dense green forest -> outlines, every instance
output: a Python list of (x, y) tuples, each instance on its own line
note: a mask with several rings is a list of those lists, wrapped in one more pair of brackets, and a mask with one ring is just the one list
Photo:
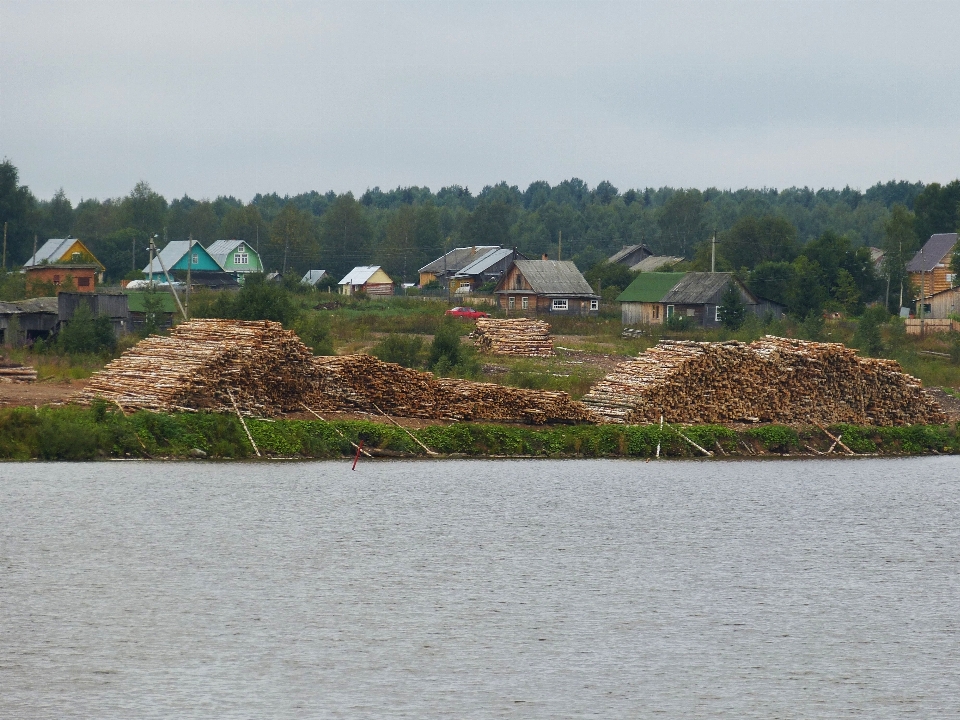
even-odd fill
[[(169, 201), (141, 181), (124, 198), (84, 199), (75, 206), (62, 190), (44, 201), (20, 184), (17, 168), (8, 160), (0, 164), (0, 222), (8, 222), (8, 268), (29, 258), (35, 241), (70, 235), (81, 238), (106, 266), (112, 280), (132, 275), (146, 264), (146, 237), (157, 234), (160, 241), (193, 237), (206, 244), (220, 238), (242, 238), (259, 249), (267, 268), (293, 274), (322, 267), (338, 278), (357, 264), (380, 264), (398, 281), (416, 282), (418, 269), (450, 247), (483, 244), (515, 247), (533, 258), (543, 253), (571, 260), (611, 292), (630, 280), (621, 268), (604, 268), (601, 261), (626, 244), (645, 243), (658, 254), (681, 256), (690, 269), (709, 269), (711, 237), (716, 235), (717, 268), (738, 271), (757, 294), (784, 303), (800, 317), (832, 304), (856, 313), (865, 303), (886, 298), (891, 309), (898, 304), (904, 264), (931, 233), (956, 231), (960, 206), (960, 179), (945, 185), (893, 181), (876, 184), (864, 192), (852, 189), (769, 188), (740, 190), (659, 188), (621, 190), (605, 181), (592, 188), (576, 177), (553, 186), (541, 180), (523, 189), (503, 183), (472, 193), (467, 187), (371, 189), (360, 195), (310, 192), (292, 196), (257, 194), (248, 204), (231, 196), (197, 200), (186, 196)], [(887, 251), (886, 263), (877, 270), (871, 262), (867, 245)]]

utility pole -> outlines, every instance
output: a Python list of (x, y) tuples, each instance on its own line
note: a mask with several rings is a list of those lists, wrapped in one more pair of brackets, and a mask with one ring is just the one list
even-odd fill
[(131, 242), (132, 266), (132, 272), (135, 272), (136, 268), (136, 262), (135, 255), (136, 243), (137, 239), (135, 234)]
[(187, 275), (187, 279), (185, 295), (185, 300), (186, 318), (189, 319), (190, 313), (190, 302), (191, 280), (192, 258), (192, 250), (193, 244), (192, 233), (188, 237), (188, 254)]
[(32, 261), (35, 266), (37, 263), (36, 257), (37, 255), (37, 249), (38, 237), (36, 233), (34, 237), (33, 252), (33, 257)]
[(8, 224), (5, 220), (4, 224), (3, 245), (3, 271), (6, 272), (6, 262), (7, 240), (7, 232)]
[(153, 262), (155, 246), (154, 239), (156, 236), (149, 238), (148, 256), (149, 255), (149, 288), (152, 292), (153, 288)]
[(715, 273), (715, 258), (716, 236), (716, 228), (711, 241), (711, 273)]
[(559, 231), (558, 232), (558, 261), (562, 260), (561, 259), (562, 237), (562, 230), (561, 230)]
[(920, 337), (924, 338), (924, 327), (925, 293), (925, 273), (923, 268), (921, 266), (921, 298), (919, 311), (920, 319)]

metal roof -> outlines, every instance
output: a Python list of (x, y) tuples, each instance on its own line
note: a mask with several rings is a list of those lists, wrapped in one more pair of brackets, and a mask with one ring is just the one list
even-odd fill
[(454, 248), (443, 256), (420, 268), (419, 272), (436, 273), (440, 272), (455, 273), (491, 251), (500, 249), (500, 246), (474, 246), (468, 247)]
[(617, 263), (632, 253), (638, 250), (644, 250), (651, 255), (653, 254), (649, 247), (642, 243), (637, 245), (626, 246), (608, 258), (608, 263)]
[(956, 244), (958, 237), (958, 233), (941, 233), (932, 235), (920, 250), (906, 266), (906, 270), (910, 272), (930, 272), (948, 256)]
[(615, 299), (621, 302), (660, 302), (666, 294), (680, 282), (686, 274), (681, 272), (643, 272)]
[(680, 257), (670, 256), (659, 256), (653, 255), (644, 259), (629, 268), (629, 270), (643, 272), (655, 272), (667, 265), (673, 265), (684, 260)]
[(463, 268), (456, 274), (461, 275), (476, 275), (484, 272), (497, 263), (511, 256), (514, 250), (510, 249), (504, 249), (500, 248), (489, 252)]
[(325, 270), (310, 270), (302, 277), (301, 283), (310, 285), (314, 285), (322, 279), (327, 273)]
[(377, 271), (381, 269), (381, 266), (357, 266), (350, 271), (339, 283), (339, 285), (364, 285)]
[[(720, 295), (730, 282), (736, 282), (733, 273), (690, 272), (685, 274), (678, 284), (664, 296), (661, 302), (677, 304), (712, 304), (718, 301)], [(748, 293), (751, 300), (755, 303), (755, 298)]]
[(45, 261), (51, 263), (55, 262), (61, 258), (63, 254), (76, 240), (75, 238), (67, 238), (65, 239), (49, 239), (43, 244), (23, 267), (28, 267), (41, 264)]
[(536, 294), (548, 296), (552, 295), (563, 296), (581, 296), (598, 297), (572, 261), (536, 260), (518, 260), (514, 261), (519, 271)]
[[(248, 252), (254, 254), (259, 258), (259, 254), (247, 241), (236, 239), (222, 239), (216, 241), (206, 248), (209, 255), (222, 267), (223, 267), (229, 254), (242, 244), (246, 246)], [(166, 257), (163, 261), (166, 262)]]
[[(171, 241), (161, 250), (155, 255), (152, 262), (154, 275), (163, 274), (163, 267), (169, 272), (177, 262), (186, 255), (190, 246), (190, 241), (186, 240), (179, 241)], [(142, 273), (149, 274), (151, 270), (151, 263), (149, 263), (143, 268)], [(199, 246), (202, 247), (198, 241), (193, 241), (193, 247)]]

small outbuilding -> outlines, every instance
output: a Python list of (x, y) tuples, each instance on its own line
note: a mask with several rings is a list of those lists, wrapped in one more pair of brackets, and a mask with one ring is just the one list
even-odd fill
[(301, 284), (316, 288), (319, 283), (326, 278), (330, 277), (326, 270), (310, 270), (301, 278)]
[(339, 282), (340, 293), (346, 295), (354, 295), (362, 292), (368, 295), (386, 296), (394, 294), (394, 284), (391, 278), (384, 272), (380, 266), (357, 266)]
[(502, 277), (495, 290), (499, 307), (508, 312), (518, 312), (528, 314), (597, 315), (599, 310), (599, 298), (572, 261), (516, 259)]
[(8, 302), (0, 302), (0, 345), (15, 347), (27, 342), (46, 337), (56, 330), (58, 321), (58, 297), (42, 297)]

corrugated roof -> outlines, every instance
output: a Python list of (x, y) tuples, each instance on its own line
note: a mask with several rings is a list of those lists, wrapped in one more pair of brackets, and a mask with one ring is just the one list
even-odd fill
[(309, 270), (303, 277), (301, 281), (303, 284), (314, 285), (322, 279), (327, 274), (325, 270)]
[(0, 314), (6, 315), (10, 314), (33, 313), (47, 313), (58, 314), (58, 297), (42, 297), (6, 302), (0, 302)]
[(382, 266), (358, 266), (351, 270), (339, 283), (339, 285), (364, 285)]
[[(226, 262), (228, 255), (234, 251), (236, 247), (242, 244), (246, 246), (248, 252), (260, 257), (257, 252), (248, 242), (237, 239), (222, 239), (214, 242), (206, 249), (209, 255), (223, 268)], [(166, 262), (166, 257), (163, 261)]]
[(619, 262), (630, 254), (638, 250), (642, 249), (651, 254), (652, 256), (652, 251), (645, 244), (641, 243), (641, 244), (626, 246), (608, 258), (608, 263), (615, 263)]
[(669, 292), (682, 280), (686, 273), (678, 272), (643, 272), (615, 299), (621, 302), (661, 302), (664, 296)]
[(932, 235), (920, 250), (906, 266), (906, 270), (910, 272), (930, 272), (948, 256), (956, 244), (958, 237), (957, 233), (941, 233)]
[(680, 257), (670, 256), (650, 256), (630, 267), (630, 270), (642, 272), (655, 272), (667, 265), (673, 265), (684, 260)]
[(515, 263), (519, 271), (530, 285), (534, 292), (540, 295), (574, 295), (598, 297), (572, 261), (534, 260), (518, 260)]
[[(181, 241), (171, 241), (161, 250), (157, 253), (152, 262), (154, 275), (163, 274), (164, 266), (168, 272), (188, 251), (190, 244), (188, 240)], [(151, 262), (141, 270), (145, 274), (149, 274), (151, 270)], [(194, 246), (199, 245), (199, 241), (193, 241)]]
[(664, 296), (662, 302), (678, 304), (702, 304), (715, 302), (724, 289), (731, 281), (735, 281), (732, 273), (689, 272), (685, 274), (682, 280)]
[(69, 238), (65, 239), (49, 239), (37, 250), (36, 255), (31, 257), (24, 267), (28, 267), (41, 264), (45, 261), (52, 263), (60, 259), (64, 252), (75, 242), (75, 238)]
[(470, 247), (455, 248), (422, 268), (418, 272), (436, 273), (440, 272), (455, 273), (491, 251), (501, 248), (498, 246), (476, 246)]
[(513, 253), (513, 249), (504, 249), (500, 248), (489, 252), (463, 268), (456, 274), (461, 275), (473, 275), (482, 273), (492, 266), (508, 257)]

